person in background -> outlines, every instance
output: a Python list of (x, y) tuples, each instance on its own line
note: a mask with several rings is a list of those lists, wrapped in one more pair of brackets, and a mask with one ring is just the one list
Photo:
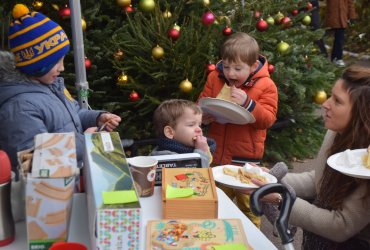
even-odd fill
[[(220, 98), (222, 92), (226, 89), (230, 89), (227, 99), (239, 105), (254, 116), (256, 121), (252, 123), (241, 125), (228, 123), (224, 124), (218, 123), (215, 118), (208, 114), (203, 114), (203, 124), (209, 124), (208, 132), (207, 136), (214, 139), (217, 145), (216, 152), (212, 155), (214, 156), (213, 165), (223, 165), (228, 164), (239, 165), (243, 165), (248, 162), (259, 163), (263, 157), (266, 137), (267, 129), (273, 125), (276, 120), (278, 100), (278, 93), (277, 88), (270, 76), (268, 70), (268, 63), (266, 58), (259, 54), (259, 46), (256, 40), (246, 33), (238, 32), (231, 35), (223, 44), (220, 52), (222, 60), (217, 63), (217, 69), (209, 74), (205, 85), (199, 96), (198, 101), (204, 97)], [(253, 221), (256, 226), (260, 227), (260, 218), (255, 216), (250, 210), (249, 205), (249, 196), (238, 191), (224, 186), (220, 186), (232, 200), (235, 196), (239, 208)]]
[(188, 153), (200, 153), (203, 168), (208, 167), (212, 161), (212, 153), (214, 152), (216, 145), (214, 141), (203, 136), (201, 125), (202, 121), (202, 110), (194, 103), (188, 100), (176, 99), (172, 99), (162, 102), (154, 112), (153, 121), (154, 126), (157, 137), (157, 147), (152, 150), (151, 155), (162, 155)]
[[(311, 25), (314, 31), (321, 28), (320, 14), (320, 10), (319, 1), (317, 0), (311, 0), (310, 3), (311, 3), (313, 8), (311, 12)], [(319, 48), (322, 55), (326, 58), (328, 57), (328, 53), (326, 48), (325, 45), (323, 38), (318, 39), (320, 40), (315, 41), (315, 43)]]
[[(327, 162), (329, 156), (348, 150), (367, 149), (370, 144), (370, 68), (355, 64), (345, 69), (342, 75), (336, 82), (332, 89), (331, 97), (322, 105), (325, 111), (324, 118), (325, 126), (328, 130), (318, 155), (314, 162), (313, 171), (300, 173), (288, 173), (281, 181), (291, 192), (295, 198), (290, 215), (289, 224), (303, 229), (303, 236), (302, 249), (324, 249), (361, 250), (370, 249), (370, 180), (346, 175), (329, 166)], [(269, 204), (271, 210), (278, 211), (273, 203), (280, 200), (278, 194), (271, 194), (265, 197), (265, 205)], [(259, 185), (264, 185), (256, 179), (252, 181)], [(275, 168), (275, 172), (283, 172)]]
[(67, 35), (59, 25), (42, 14), (37, 12), (30, 12), (26, 5), (16, 4), (13, 10), (13, 20), (10, 24), (8, 38), (11, 52), (0, 50), (0, 148), (7, 152), (12, 162), (12, 170), (17, 172), (17, 152), (34, 147), (34, 136), (41, 133), (75, 132), (77, 152), (77, 159), (81, 163), (83, 157), (84, 139), (83, 131), (93, 132), (97, 130), (97, 126), (105, 125), (106, 130), (111, 131), (118, 126), (121, 120), (119, 116), (107, 112), (84, 109), (80, 107), (77, 101), (73, 99), (64, 84), (64, 80), (60, 75), (64, 70), (63, 59), (69, 50), (70, 44)]
[(346, 65), (343, 59), (343, 49), (345, 41), (345, 30), (357, 17), (354, 4), (355, 0), (326, 0), (325, 17), (325, 26), (329, 28), (334, 34), (334, 38), (333, 45), (331, 53), (331, 61), (339, 67), (345, 67)]

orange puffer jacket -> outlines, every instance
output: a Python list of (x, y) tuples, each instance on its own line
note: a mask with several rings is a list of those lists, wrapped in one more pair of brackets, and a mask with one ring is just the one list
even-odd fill
[[(256, 71), (248, 82), (241, 87), (247, 94), (249, 98), (248, 102), (245, 106), (248, 111), (252, 113), (256, 120), (255, 123), (243, 125), (229, 124), (222, 124), (215, 122), (210, 124), (207, 136), (214, 139), (217, 145), (216, 150), (213, 156), (213, 165), (233, 164), (242, 164), (249, 161), (258, 161), (262, 159), (264, 151), (264, 144), (266, 137), (267, 129), (273, 125), (276, 119), (278, 100), (278, 94), (276, 86), (270, 77), (268, 70), (268, 65), (267, 61), (264, 57), (260, 56), (260, 66)], [(209, 74), (205, 86), (198, 99), (205, 97), (211, 97), (215, 98), (218, 95), (225, 83), (225, 79), (222, 72), (221, 61), (218, 65), (218, 69)]]

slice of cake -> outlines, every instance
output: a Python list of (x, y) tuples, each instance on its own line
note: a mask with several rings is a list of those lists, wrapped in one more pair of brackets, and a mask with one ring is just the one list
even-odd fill
[(216, 98), (221, 99), (228, 101), (231, 101), (231, 87), (229, 86), (225, 83), (219, 94), (218, 94)]
[(365, 155), (363, 157), (363, 163), (365, 166), (366, 167), (370, 169), (370, 144), (367, 149), (367, 151)]

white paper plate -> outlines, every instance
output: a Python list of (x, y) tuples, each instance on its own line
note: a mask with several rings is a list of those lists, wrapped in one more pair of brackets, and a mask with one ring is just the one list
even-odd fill
[[(351, 150), (346, 152), (346, 151), (335, 154), (329, 157), (327, 161), (328, 165), (334, 169), (346, 175), (358, 178), (366, 179), (370, 179), (370, 169), (366, 168), (367, 167), (363, 165), (363, 156), (367, 153), (367, 149), (358, 149), (354, 150)], [(348, 157), (349, 156), (345, 154), (350, 154), (352, 161), (351, 159), (351, 164), (349, 164)]]
[(237, 124), (241, 125), (249, 123), (255, 123), (255, 117), (249, 112), (238, 104), (221, 99), (206, 97), (199, 99), (199, 105), (202, 109), (204, 113), (208, 113), (216, 117), (217, 121), (222, 124), (228, 123)]
[[(242, 166), (228, 165), (224, 165), (220, 166), (217, 166), (212, 168), (212, 170), (215, 181), (229, 187), (237, 189), (252, 188), (256, 188), (260, 187), (254, 184), (249, 184), (243, 183), (238, 180), (234, 177), (229, 175), (225, 175), (223, 172), (223, 168), (226, 167), (231, 169), (235, 171), (240, 168), (243, 168)], [(261, 168), (252, 166), (252, 165), (247, 164), (244, 168), (245, 169), (248, 171), (257, 173), (267, 178), (268, 183), (275, 183), (278, 181), (275, 177), (268, 173), (263, 171)]]

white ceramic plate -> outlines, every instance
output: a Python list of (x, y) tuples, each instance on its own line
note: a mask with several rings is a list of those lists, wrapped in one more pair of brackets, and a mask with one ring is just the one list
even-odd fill
[(222, 124), (228, 123), (237, 124), (241, 125), (249, 123), (255, 123), (255, 117), (249, 112), (238, 104), (221, 99), (206, 97), (199, 99), (199, 105), (202, 109), (204, 113), (208, 113), (216, 117), (217, 121)]
[[(367, 153), (367, 149), (358, 149), (354, 150), (351, 150), (338, 153), (333, 155), (328, 158), (327, 162), (329, 166), (338, 171), (346, 175), (358, 178), (366, 179), (370, 179), (370, 169), (366, 168), (363, 164), (363, 156)], [(350, 160), (347, 158), (350, 156)]]
[[(224, 165), (220, 166), (217, 166), (212, 168), (212, 170), (215, 181), (229, 187), (237, 189), (252, 188), (258, 188), (258, 186), (252, 183), (253, 184), (248, 184), (240, 182), (239, 180), (234, 177), (229, 175), (225, 175), (223, 172), (223, 167), (227, 167), (235, 171), (240, 168), (243, 168), (242, 166), (228, 165)], [(244, 168), (248, 171), (252, 172), (257, 173), (265, 177), (268, 181), (268, 183), (275, 183), (278, 181), (275, 177), (268, 173), (263, 171), (261, 168), (252, 166), (252, 165), (247, 164)]]

